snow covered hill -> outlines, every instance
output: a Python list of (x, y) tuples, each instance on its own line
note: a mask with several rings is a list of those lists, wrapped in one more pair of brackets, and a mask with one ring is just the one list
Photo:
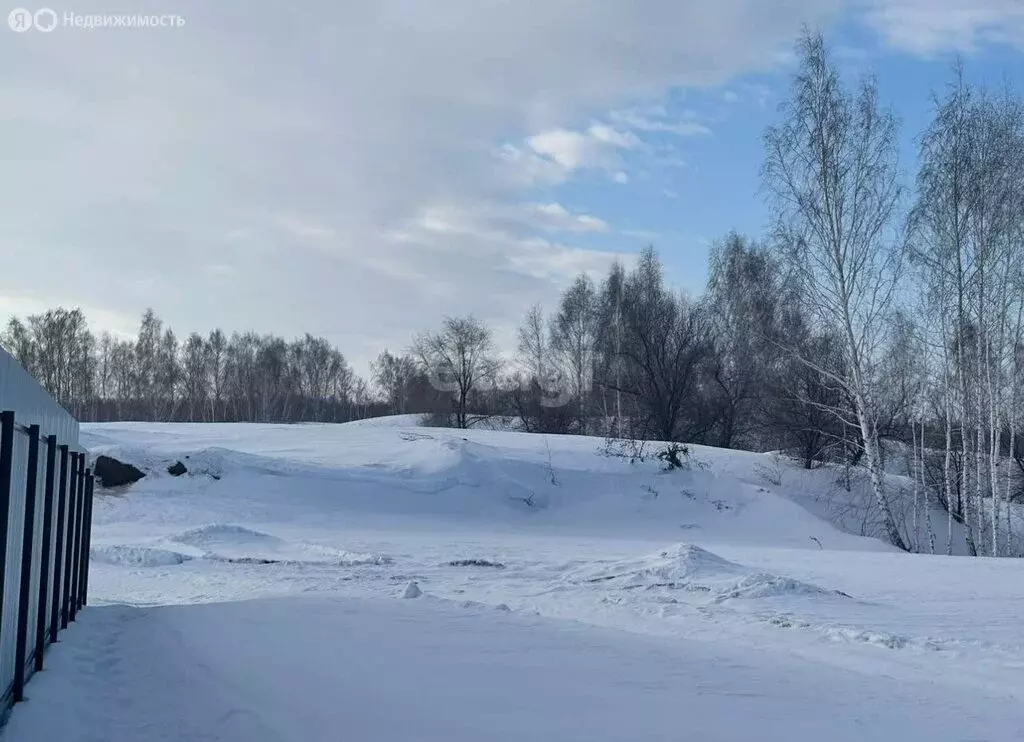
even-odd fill
[[(101, 738), (107, 740), (192, 739), (201, 728), (210, 740), (336, 739), (337, 726), (356, 718), (350, 732), (360, 739), (570, 739), (677, 738), (684, 731), (701, 739), (1009, 739), (1024, 727), (1019, 678), (1024, 661), (1018, 618), (1024, 611), (1024, 561), (902, 554), (878, 540), (857, 535), (870, 513), (857, 486), (847, 493), (834, 470), (803, 471), (774, 456), (695, 447), (686, 470), (664, 472), (657, 461), (634, 462), (605, 454), (602, 439), (423, 428), (409, 418), (347, 425), (90, 425), (82, 434), (93, 455), (111, 454), (149, 472), (145, 480), (97, 499), (92, 557), (91, 604), (55, 658), (58, 669), (33, 683), (33, 693), (91, 732), (76, 738), (73, 724), (30, 704), (18, 708), (2, 740)], [(198, 684), (163, 704), (189, 710), (177, 736), (147, 736), (152, 719), (171, 718), (171, 712), (142, 698), (188, 674), (192, 662), (204, 668)], [(394, 696), (387, 723), (374, 727), (374, 693)], [(279, 688), (271, 663), (291, 678), (310, 677)], [(166, 467), (180, 459), (190, 473), (173, 478)], [(112, 680), (99, 688), (82, 680), (92, 675)], [(145, 668), (147, 656), (165, 669)]]
[[(813, 548), (880, 550), (887, 546), (842, 532), (808, 511), (825, 513), (840, 489), (831, 471), (805, 472), (780, 464), (773, 456), (695, 447), (687, 471), (665, 472), (656, 460), (633, 464), (623, 457), (605, 455), (603, 439), (572, 436), (543, 436), (491, 431), (462, 431), (397, 425), (386, 420), (342, 425), (168, 425), (122, 424), (86, 427), (85, 442), (94, 455), (110, 454), (153, 473), (138, 490), (190, 496), (202, 490), (202, 507), (267, 508), (270, 521), (307, 516), (317, 521), (344, 513), (346, 520), (373, 515), (443, 517), (447, 523), (484, 524), (492, 528), (568, 529), (590, 534), (675, 538)], [(179, 503), (164, 498), (140, 500), (142, 522), (177, 515)], [(168, 462), (183, 461), (193, 476), (180, 481), (164, 473)], [(122, 518), (123, 504), (111, 512)], [(244, 498), (237, 497), (240, 486), (248, 491)], [(280, 487), (287, 487), (290, 496), (282, 498)]]

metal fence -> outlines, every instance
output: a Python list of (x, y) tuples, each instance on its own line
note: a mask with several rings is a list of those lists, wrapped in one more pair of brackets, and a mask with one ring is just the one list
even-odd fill
[(42, 669), (46, 649), (86, 603), (93, 492), (93, 479), (86, 455), (78, 443), (78, 423), (38, 386), (13, 359), (0, 348), (0, 601), (0, 721), (15, 703), (23, 700), (25, 684), (34, 672)]

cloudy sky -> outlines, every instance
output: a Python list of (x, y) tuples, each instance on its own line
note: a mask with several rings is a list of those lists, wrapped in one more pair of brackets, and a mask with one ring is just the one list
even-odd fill
[(877, 72), (883, 96), (904, 117), (904, 166), (913, 167), (914, 137), (928, 120), (931, 91), (941, 89), (955, 53), (963, 54), (974, 80), (1024, 82), (1024, 0), (316, 0), (272, 5), (263, 1), (50, 4), (56, 14), (173, 13), (185, 19), (182, 27), (30, 30), (0, 34), (0, 321), (58, 305), (83, 307), (95, 329), (132, 334), (142, 311), (151, 306), (182, 335), (211, 328), (328, 336), (360, 369), (385, 346), (398, 350), (446, 314), (476, 313), (507, 339), (524, 310), (536, 301), (552, 306), (560, 288), (579, 271), (602, 272), (613, 259), (654, 243), (678, 286), (700, 291), (709, 243), (733, 228), (755, 235), (764, 231), (767, 215), (759, 193), (760, 137), (786, 90), (793, 39), (804, 23), (825, 29), (845, 72)]

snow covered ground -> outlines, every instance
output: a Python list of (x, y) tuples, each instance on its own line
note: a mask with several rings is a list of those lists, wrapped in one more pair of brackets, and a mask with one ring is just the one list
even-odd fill
[[(186, 425), (121, 424), (85, 426), (84, 441), (94, 454), (109, 453), (153, 472), (138, 484), (97, 501), (89, 607), (53, 653), (0, 738), (16, 742), (53, 739), (146, 742), (150, 740), (464, 740), (540, 738), (548, 740), (694, 739), (707, 740), (1024, 740), (1024, 639), (1024, 562), (902, 554), (877, 541), (840, 530), (819, 517), (835, 512), (834, 474), (800, 471), (771, 456), (696, 447), (689, 471), (662, 472), (654, 461), (637, 464), (600, 454), (601, 439), (418, 428), (402, 419), (340, 426)], [(170, 477), (165, 467), (180, 458), (191, 473)]]

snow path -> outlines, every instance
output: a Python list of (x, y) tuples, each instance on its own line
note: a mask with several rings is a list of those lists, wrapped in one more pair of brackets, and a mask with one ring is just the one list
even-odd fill
[(121, 606), (90, 608), (53, 654), (49, 669), (31, 685), (29, 702), (20, 707), (0, 739), (11, 742), (59, 739), (68, 742), (336, 742), (340, 740), (469, 742), (535, 739), (584, 742), (694, 739), (703, 742), (797, 741), (862, 742), (866, 739), (1006, 741), (1019, 738), (1021, 713), (1013, 698), (974, 695), (962, 700), (945, 688), (821, 667), (776, 651), (734, 649), (686, 641), (665, 642), (631, 634), (424, 598), (409, 601), (310, 598), (138, 609)]

